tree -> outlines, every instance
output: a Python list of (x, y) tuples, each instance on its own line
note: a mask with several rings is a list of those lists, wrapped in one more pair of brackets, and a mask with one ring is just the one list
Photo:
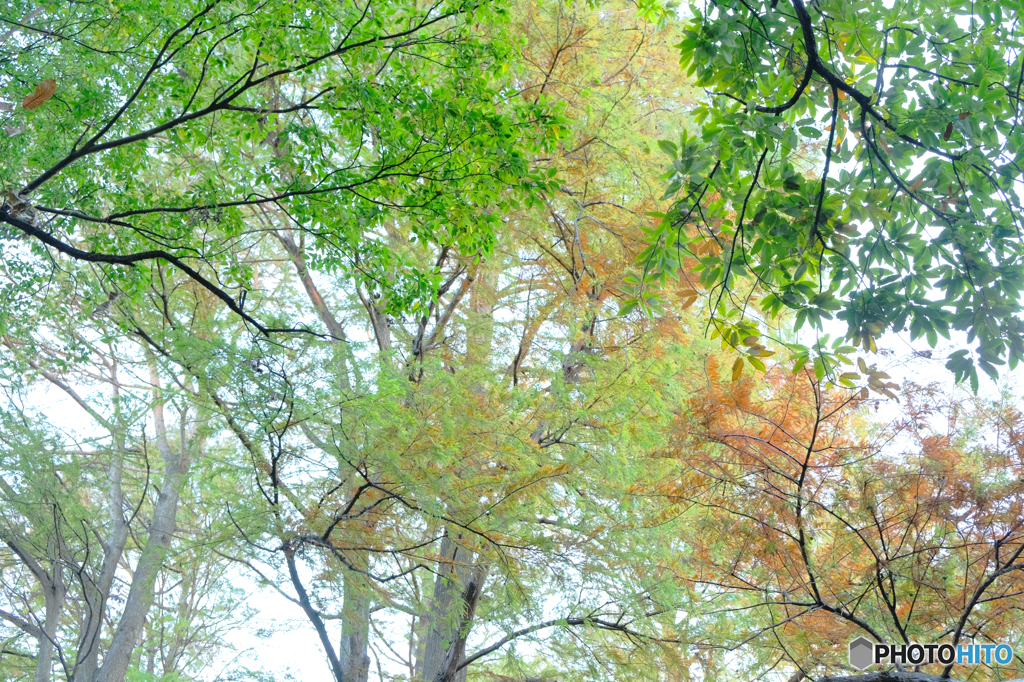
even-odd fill
[[(219, 464), (206, 449), (208, 415), (175, 399), (154, 358), (129, 344), (96, 344), (82, 330), (61, 326), (38, 329), (46, 339), (4, 337), (4, 390), (23, 397), (24, 378), (34, 376), (61, 395), (78, 417), (52, 420), (12, 399), (5, 401), (3, 438), (0, 442), (0, 539), (5, 544), (0, 614), (5, 645), (5, 678), (49, 681), (55, 666), (66, 680), (122, 679), (130, 667), (153, 670), (157, 664), (185, 679), (225, 647), (223, 632), (243, 619), (238, 593), (227, 586), (224, 568), (205, 546), (204, 535), (218, 536), (218, 508), (197, 514), (179, 508), (195, 499), (197, 473), (209, 483)], [(164, 416), (169, 401), (179, 418)], [(188, 641), (195, 650), (182, 651)]]
[[(364, 679), (371, 660), (392, 659), (416, 679), (461, 680), (470, 669), (495, 669), (519, 679), (527, 674), (518, 663), (493, 659), (529, 637), (554, 639), (565, 675), (650, 675), (621, 668), (628, 655), (635, 664), (651, 642), (672, 639), (646, 601), (648, 576), (622, 568), (644, 543), (622, 489), (639, 476), (627, 455), (656, 435), (665, 413), (645, 392), (665, 391), (645, 352), (666, 340), (645, 321), (614, 320), (609, 304), (619, 292), (622, 268), (641, 244), (641, 215), (657, 182), (643, 171), (631, 142), (660, 123), (660, 110), (680, 85), (656, 69), (665, 54), (664, 34), (620, 9), (613, 21), (580, 7), (523, 7), (514, 24), (524, 40), (505, 87), (533, 104), (549, 98), (562, 104), (567, 136), (556, 153), (535, 161), (547, 174), (559, 170), (559, 191), (509, 214), (493, 253), (479, 261), (452, 244), (423, 245), (399, 216), (376, 228), (388, 250), (435, 273), (439, 286), (426, 308), (411, 315), (390, 314), (367, 290), (321, 289), (322, 277), (307, 265), (301, 237), (305, 230), (274, 213), (266, 217), (295, 270), (277, 300), (313, 307), (325, 328), (345, 329), (346, 344), (296, 343), (287, 355), (265, 343), (254, 344), (243, 361), (224, 365), (231, 376), (214, 400), (251, 460), (262, 494), (238, 520), (241, 534), (252, 539), (236, 555), (292, 600), (309, 617), (337, 680)], [(171, 330), (161, 351), (172, 356), (183, 341)], [(387, 632), (397, 618), (408, 629), (400, 635)], [(239, 353), (240, 347), (221, 348), (202, 355)], [(659, 87), (640, 97), (643, 82)], [(341, 620), (340, 644), (332, 623)]]
[[(137, 520), (164, 534), (128, 609), (108, 600), (98, 613), (119, 625), (97, 628), (99, 680), (159, 672), (160, 659), (174, 660), (159, 585), (197, 575), (170, 560), (191, 553), (179, 490), (192, 489), (197, 507), (235, 531), (209, 539), (219, 553), (291, 599), (316, 633), (334, 678), (361, 681), (404, 639), (412, 644), (401, 662), (416, 679), (463, 679), (472, 666), (522, 678), (532, 671), (510, 654), (516, 644), (545, 637), (566, 675), (644, 677), (653, 671), (628, 669), (660, 641), (673, 641), (666, 609), (649, 610), (653, 581), (629, 563), (654, 533), (623, 489), (639, 477), (632, 456), (664, 436), (667, 368), (690, 359), (673, 326), (614, 318), (622, 271), (642, 244), (642, 215), (657, 184), (636, 141), (675, 125), (665, 111), (682, 84), (657, 68), (668, 56), (665, 32), (620, 6), (610, 15), (575, 6), (524, 7), (504, 24), (497, 8), (404, 5), (342, 6), (335, 17), (311, 19), (310, 5), (145, 7), (153, 33), (119, 33), (128, 16), (101, 17), (91, 4), (43, 10), (9, 47), (20, 67), (65, 69), (11, 114), (34, 126), (8, 138), (12, 196), (4, 220), (15, 230), (5, 242), (4, 325), (9, 394), (15, 403), (50, 375), (66, 386), (103, 380), (93, 367), (135, 367), (133, 434), (182, 464), (168, 475), (166, 512)], [(40, 134), (46, 114), (73, 130), (85, 105), (102, 108), (80, 142)], [(203, 447), (182, 458), (189, 441), (156, 415), (172, 404), (184, 412), (180, 428), (202, 436)], [(216, 455), (225, 457), (236, 478), (217, 487), (204, 487)], [(179, 624), (199, 626), (182, 591)], [(35, 163), (31, 190), (12, 179)], [(95, 88), (123, 95), (108, 111)], [(44, 537), (60, 530), (43, 518), (34, 525)], [(78, 634), (68, 626), (55, 638), (62, 648)], [(109, 420), (88, 397), (78, 404)], [(561, 106), (577, 123), (550, 114)], [(99, 35), (111, 49), (94, 50)]]
[[(950, 610), (965, 615), (957, 636), (1017, 636), (1018, 495), (1015, 478), (970, 466), (990, 445), (969, 437), (938, 447), (922, 435), (919, 461), (903, 461), (867, 435), (866, 394), (827, 390), (820, 381), (836, 359), (818, 356), (814, 373), (773, 371), (756, 391), (744, 366), (768, 370), (765, 330), (714, 305), (716, 331), (748, 354), (720, 379), (721, 354), (699, 338), (698, 281), (729, 244), (689, 242), (694, 259), (629, 280), (627, 264), (665, 262), (665, 240), (645, 251), (662, 186), (643, 140), (675, 135), (692, 94), (680, 72), (669, 70), (672, 16), (649, 22), (628, 4), (250, 3), (224, 0), (207, 5), (137, 3), (114, 14), (95, 4), (8, 8), (19, 15), (0, 47), (0, 74), (25, 97), (12, 98), (0, 176), (9, 190), (0, 274), (0, 435), (4, 674), (43, 681), (61, 675), (76, 682), (204, 676), (238, 610), (231, 582), (241, 572), (288, 600), (289, 613), (305, 619), (336, 682), (564, 679), (675, 680), (726, 678), (736, 662), (755, 675), (805, 664), (833, 673), (836, 653), (810, 641), (806, 627), (840, 638), (863, 622), (878, 633), (938, 629)], [(682, 276), (658, 318), (618, 313), (674, 272)], [(1015, 473), (1016, 415), (976, 403), (980, 422), (1013, 425), (992, 456)], [(30, 408), (44, 385), (67, 396), (83, 424)], [(712, 223), (729, 212), (728, 186), (698, 208)], [(928, 588), (961, 569), (966, 587), (936, 597)], [(942, 536), (941, 551), (889, 552), (899, 541), (924, 543)], [(737, 621), (755, 640), (731, 659)], [(729, 141), (735, 178), (753, 181), (737, 164), (748, 151)], [(950, 502), (928, 466), (948, 468)], [(783, 191), (811, 184), (797, 171), (783, 176)], [(870, 384), (892, 393), (882, 374), (865, 365)], [(862, 541), (837, 519), (879, 532)], [(807, 149), (798, 171), (814, 168), (813, 150)], [(846, 596), (866, 589), (856, 610)], [(912, 615), (901, 610), (919, 592)]]
[[(679, 563), (708, 605), (690, 621), (699, 641), (713, 651), (742, 651), (740, 677), (763, 679), (772, 669), (788, 668), (794, 679), (935, 679), (939, 677), (872, 673), (836, 678), (827, 677), (846, 669), (846, 645), (857, 636), (893, 643), (952, 641), (1003, 642), (1019, 647), (1021, 632), (1018, 604), (1024, 566), (1024, 536), (1020, 520), (1024, 489), (1020, 442), (1021, 414), (1012, 395), (992, 402), (959, 394), (950, 398), (938, 387), (909, 385), (902, 391), (904, 414), (883, 428), (864, 419), (870, 402), (845, 389), (828, 389), (807, 369), (794, 375), (779, 366), (766, 374), (767, 386), (719, 380), (717, 362), (708, 363), (709, 391), (698, 395), (679, 419), (675, 450), (681, 469), (658, 490), (673, 504), (701, 509), (701, 520), (683, 531), (691, 549)], [(1004, 668), (980, 665), (970, 679), (1020, 677), (1020, 660)], [(953, 667), (936, 664), (924, 668), (947, 679)]]
[(276, 210), (309, 229), (309, 257), (326, 268), (343, 268), (396, 310), (420, 300), (433, 285), (426, 273), (407, 268), (399, 281), (386, 282), (382, 273), (394, 257), (364, 230), (388, 212), (401, 212), (414, 222), (416, 238), (486, 252), (493, 241), (492, 215), (483, 207), (502, 204), (501, 190), (528, 184), (525, 151), (545, 148), (556, 135), (556, 121), (540, 108), (513, 99), (497, 112), (501, 99), (488, 82), (506, 57), (501, 7), (465, 2), (420, 5), (416, 2), (344, 3), (328, 12), (319, 4), (213, 2), (133, 3), (111, 13), (90, 3), (70, 3), (39, 9), (24, 3), (8, 5), (0, 77), (7, 92), (26, 89), (24, 100), (4, 103), (8, 134), (0, 151), (6, 208), (0, 220), (35, 245), (81, 261), (118, 266), (108, 271), (127, 287), (141, 287), (158, 263), (182, 272), (261, 333), (273, 328), (250, 314), (257, 302), (246, 302), (251, 270), (238, 261), (254, 234), (249, 223), (253, 211)]
[[(321, 3), (134, 3), (113, 12), (86, 2), (39, 8), (8, 5), (0, 77), (7, 92), (26, 89), (24, 100), (4, 104), (8, 126), (3, 150), (4, 221), (11, 229), (4, 248), (8, 293), (0, 325), (17, 366), (28, 366), (74, 393), (64, 374), (82, 371), (90, 359), (110, 367), (140, 361), (152, 366), (155, 443), (167, 466), (147, 530), (152, 542), (142, 550), (115, 634), (103, 633), (109, 595), (131, 531), (118, 483), (109, 488), (109, 537), (93, 529), (104, 550), (103, 568), (88, 565), (76, 550), (95, 561), (90, 532), (68, 556), (46, 555), (56, 573), (47, 573), (13, 530), (4, 539), (47, 593), (45, 625), (57, 627), (66, 595), (61, 576), (76, 568), (91, 609), (76, 654), (63, 656), (66, 640), (16, 617), (39, 645), (36, 680), (49, 679), (54, 646), (68, 678), (120, 680), (134, 663), (143, 633), (159, 634), (150, 611), (179, 518), (180, 491), (202, 451), (192, 451), (192, 436), (204, 441), (217, 390), (195, 384), (212, 365), (202, 356), (220, 303), (260, 334), (304, 329), (273, 321), (283, 310), (247, 296), (259, 280), (258, 267), (246, 257), (268, 233), (260, 219), (272, 214), (304, 227), (297, 245), (278, 234), (303, 275), (309, 262), (328, 272), (340, 269), (372, 300), (373, 320), (423, 303), (438, 285), (436, 269), (416, 270), (399, 260), (371, 234), (386, 214), (401, 213), (416, 239), (483, 254), (493, 245), (492, 210), (504, 201), (502, 192), (529, 183), (524, 150), (543, 149), (556, 137), (555, 118), (531, 103), (507, 102), (489, 86), (508, 49), (502, 26), (503, 8), (469, 3), (349, 3), (327, 12)], [(165, 370), (179, 381), (182, 437), (176, 446), (167, 435), (160, 401), (169, 387), (157, 378)], [(113, 440), (103, 466), (121, 472), (125, 430), (81, 399), (76, 401)], [(173, 353), (161, 355), (160, 326), (188, 325)], [(50, 368), (30, 358), (55, 332), (63, 340)], [(63, 525), (40, 518), (28, 527), (62, 547)], [(17, 529), (32, 500), (14, 487), (7, 493)], [(55, 283), (63, 294), (64, 311), (41, 306)], [(125, 333), (144, 343), (134, 356)], [(85, 325), (81, 333), (67, 327), (69, 318)], [(150, 300), (163, 316), (148, 319)], [(322, 300), (312, 306), (328, 322)], [(74, 261), (98, 266), (74, 269)], [(22, 305), (36, 308), (26, 319)], [(30, 238), (25, 249), (14, 237)], [(12, 380), (15, 394), (26, 385)]]
[(707, 292), (711, 328), (738, 349), (751, 328), (795, 312), (795, 325), (823, 331), (826, 320), (845, 322), (845, 339), (820, 338), (812, 349), (777, 339), (801, 363), (816, 356), (819, 375), (859, 374), (842, 367), (855, 345), (871, 351), (882, 331), (904, 331), (935, 346), (939, 337), (962, 331), (974, 348), (955, 351), (946, 363), (958, 380), (968, 378), (976, 388), (978, 367), (994, 378), (1000, 365), (1015, 367), (1024, 354), (1021, 321), (1021, 125), (1022, 55), (1016, 5), (1004, 3), (877, 3), (854, 5), (837, 1), (694, 3), (679, 47), (682, 63), (706, 96), (693, 112), (701, 132), (660, 144), (672, 160), (666, 197), (676, 198), (650, 239), (631, 304), (657, 309), (657, 288), (689, 258)]

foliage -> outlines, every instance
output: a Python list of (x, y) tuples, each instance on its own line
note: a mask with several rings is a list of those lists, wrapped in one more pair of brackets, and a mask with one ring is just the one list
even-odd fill
[[(133, 577), (115, 583), (101, 612), (113, 624), (99, 628), (98, 675), (75, 670), (82, 618), (67, 599), (53, 608), (56, 640), (75, 680), (184, 676), (210, 663), (222, 644), (216, 633), (238, 598), (217, 582), (213, 603), (189, 590), (206, 576), (246, 576), (287, 599), (317, 638), (335, 679), (362, 682), (373, 666), (395, 667), (395, 642), (413, 643), (397, 663), (418, 679), (457, 679), (515, 668), (515, 644), (559, 652), (563, 674), (646, 678), (655, 674), (656, 642), (674, 640), (664, 617), (648, 615), (645, 598), (658, 583), (630, 559), (666, 530), (626, 495), (645, 449), (662, 443), (675, 389), (662, 380), (697, 351), (678, 346), (679, 329), (613, 315), (623, 270), (642, 245), (641, 226), (658, 184), (641, 141), (672, 128), (680, 75), (662, 68), (670, 56), (666, 33), (623, 7), (595, 9), (565, 5), (479, 8), (398, 6), (365, 21), (346, 4), (332, 20), (367, 44), (327, 55), (326, 37), (315, 30), (290, 36), (281, 23), (308, 23), (304, 5), (177, 7), (153, 21), (150, 39), (133, 29), (110, 53), (88, 49), (93, 32), (128, 19), (90, 20), (91, 4), (36, 15), (42, 22), (83, 15), (74, 41), (55, 29), (43, 36), (36, 67), (60, 47), (56, 93), (30, 112), (15, 108), (11, 116), (74, 116), (54, 103), (126, 101), (126, 109), (94, 112), (102, 137), (76, 145), (29, 127), (9, 140), (16, 161), (32, 150), (40, 183), (11, 197), (7, 224), (40, 241), (6, 240), (6, 389), (19, 399), (47, 381), (90, 417), (96, 471), (134, 471), (120, 491), (68, 474), (62, 487), (92, 489), (106, 516), (89, 519), (106, 547), (77, 566), (88, 582), (109, 558), (131, 567)], [(100, 79), (112, 98), (75, 99), (74, 70), (117, 63), (136, 78)], [(46, 581), (21, 572), (10, 603)], [(150, 474), (161, 492), (137, 513), (131, 505), (151, 488)], [(131, 101), (115, 97), (125, 82), (145, 85)], [(288, 55), (318, 50), (329, 57), (309, 65)], [(165, 66), (150, 42), (171, 34)], [(52, 417), (37, 416), (45, 432), (61, 437)], [(412, 34), (389, 38), (393, 25), (414, 26)], [(126, 527), (124, 547), (105, 539)], [(66, 469), (81, 461), (71, 451), (59, 464)], [(43, 517), (32, 532), (53, 533)], [(38, 600), (28, 612), (46, 622)]]
[[(6, 654), (0, 667), (6, 679), (38, 678), (39, 670), (49, 671), (51, 659), (69, 680), (91, 679), (110, 654), (113, 637), (101, 632), (104, 620), (125, 629), (132, 600), (154, 601), (144, 628), (131, 641), (136, 669), (189, 680), (202, 673), (214, 655), (230, 649), (224, 636), (248, 616), (239, 591), (231, 586), (224, 566), (209, 550), (208, 543), (224, 539), (224, 508), (204, 504), (211, 497), (225, 497), (224, 461), (204, 448), (200, 439), (186, 437), (196, 420), (183, 408), (179, 431), (184, 441), (168, 443), (165, 423), (157, 422), (147, 439), (144, 423), (150, 410), (147, 382), (140, 389), (131, 385), (138, 369), (148, 370), (145, 360), (132, 363), (132, 347), (95, 346), (79, 337), (90, 353), (70, 371), (58, 342), (68, 327), (47, 329), (49, 342), (36, 338), (27, 357), (25, 343), (5, 339), (5, 368), (37, 377), (53, 391), (36, 384), (35, 389), (48, 397), (49, 409), (30, 410), (9, 399), (4, 403), (2, 444), (0, 452), (0, 537), (9, 551), (3, 560), (2, 625)], [(157, 467), (167, 450), (180, 451), (194, 446), (192, 479), (170, 495), (168, 468)], [(154, 538), (169, 501), (178, 498), (186, 508), (175, 515), (180, 536), (172, 551), (155, 552)], [(82, 410), (78, 419), (55, 419), (53, 410)], [(152, 573), (149, 556), (157, 559), (163, 570)], [(98, 390), (86, 382), (90, 375), (105, 385)], [(78, 378), (79, 386), (68, 385), (67, 376)], [(5, 381), (9, 397), (15, 394)]]
[[(700, 519), (683, 532), (690, 550), (676, 564), (703, 596), (705, 608), (690, 619), (695, 639), (710, 650), (744, 650), (742, 659), (720, 659), (723, 668), (740, 663), (739, 678), (760, 678), (781, 663), (809, 678), (841, 673), (845, 666), (846, 644), (858, 636), (889, 642), (994, 642), (1020, 646), (1021, 624), (1017, 606), (1024, 565), (1024, 538), (1021, 521), (1024, 487), (1020, 440), (1021, 413), (1012, 397), (988, 401), (959, 394), (948, 397), (940, 387), (909, 384), (902, 392), (904, 412), (883, 428), (863, 429), (870, 403), (843, 389), (828, 390), (807, 369), (795, 375), (778, 367), (767, 374), (765, 387), (719, 379), (718, 364), (709, 362), (710, 391), (692, 398), (691, 407), (679, 420), (675, 447), (665, 454), (679, 459), (680, 473), (657, 490), (675, 505), (699, 511)], [(1019, 661), (1006, 668), (979, 666), (978, 675), (1020, 677)], [(952, 667), (935, 664), (933, 672), (948, 675)]]
[[(543, 179), (529, 174), (527, 153), (548, 148), (558, 134), (557, 120), (541, 107), (506, 98), (492, 87), (512, 49), (503, 29), (505, 7), (456, 2), (421, 7), (416, 2), (342, 3), (326, 12), (321, 3), (203, 2), (156, 4), (146, 1), (109, 8), (93, 3), (68, 3), (37, 9), (16, 2), (5, 9), (13, 28), (0, 48), (0, 80), (6, 93), (56, 83), (32, 95), (28, 105), (5, 104), (8, 135), (0, 144), (0, 182), (7, 189), (5, 223), (75, 259), (136, 267), (109, 271), (121, 289), (139, 292), (161, 260), (186, 273), (261, 331), (268, 328), (246, 313), (247, 284), (253, 271), (241, 255), (253, 245), (253, 211), (281, 211), (308, 229), (311, 262), (359, 281), (395, 311), (422, 305), (437, 284), (427, 273), (401, 262), (366, 230), (388, 214), (404, 214), (422, 243), (456, 244), (465, 252), (486, 254), (494, 244), (493, 211), (507, 205), (503, 190), (535, 185)], [(403, 277), (386, 279), (396, 265)]]
[(692, 112), (700, 133), (660, 144), (672, 160), (665, 198), (673, 197), (672, 207), (649, 237), (650, 246), (642, 255), (632, 304), (658, 310), (657, 287), (685, 267), (706, 292), (713, 328), (737, 348), (751, 327), (795, 313), (794, 325), (823, 332), (829, 319), (845, 323), (843, 335), (829, 346), (825, 337), (811, 348), (777, 339), (800, 364), (813, 354), (833, 380), (858, 370), (843, 368), (854, 345), (874, 352), (876, 339), (886, 330), (906, 332), (935, 346), (939, 337), (960, 331), (975, 348), (953, 352), (946, 367), (977, 387), (977, 367), (995, 378), (999, 366), (1015, 367), (1024, 354), (1021, 320), (1021, 120), (1021, 40), (1016, 3), (872, 3), (735, 1), (693, 4), (679, 47), (683, 66), (707, 96)]
[[(872, 420), (869, 393), (822, 385), (848, 347), (828, 348), (794, 374), (774, 365), (764, 320), (729, 312), (738, 269), (725, 276), (729, 292), (706, 278), (727, 251), (697, 227), (651, 221), (665, 187), (650, 139), (678, 136), (685, 115), (696, 108), (706, 122), (740, 114), (698, 104), (676, 60), (674, 10), (628, 4), (415, 2), (158, 4), (10, 6), (12, 31), (0, 38), (8, 136), (0, 145), (6, 204), (0, 273), (0, 634), (0, 675), (13, 679), (110, 680), (273, 679), (276, 673), (232, 646), (231, 629), (262, 641), (274, 634), (241, 585), (278, 599), (280, 615), (318, 646), (317, 660), (336, 682), (511, 680), (722, 680), (833, 672), (849, 632), (1019, 638), (1013, 595), (1019, 588), (1018, 413), (1009, 407), (909, 386), (901, 395), (907, 418), (884, 427)], [(794, 144), (789, 162), (766, 155), (768, 137), (741, 146), (686, 134), (660, 148), (713, 189), (695, 207), (720, 231), (734, 208), (729, 193), (755, 180), (740, 162), (763, 157), (755, 194), (788, 162), (777, 201), (814, 186), (815, 148)], [(729, 345), (747, 349), (740, 363), (703, 338), (700, 278), (716, 296), (712, 327)], [(869, 388), (895, 395), (885, 373), (864, 364)], [(667, 291), (656, 318), (645, 316), (654, 279)], [(734, 154), (699, 169), (709, 140)], [(689, 238), (665, 267), (669, 232)], [(814, 265), (807, 247), (803, 277), (818, 277), (832, 262)], [(774, 294), (754, 288), (752, 300), (765, 307)], [(740, 10), (716, 7), (705, 23)], [(814, 70), (803, 97), (818, 95)], [(627, 274), (638, 258), (648, 273)]]

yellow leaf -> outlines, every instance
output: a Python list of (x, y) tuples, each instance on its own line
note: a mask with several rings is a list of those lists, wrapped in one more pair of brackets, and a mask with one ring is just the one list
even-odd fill
[(737, 358), (733, 365), (732, 372), (732, 381), (736, 383), (742, 374), (743, 366), (743, 358)]

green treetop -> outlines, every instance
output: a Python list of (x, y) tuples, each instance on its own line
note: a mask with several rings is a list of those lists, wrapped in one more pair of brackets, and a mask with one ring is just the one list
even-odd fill
[(853, 3), (840, 0), (694, 3), (679, 46), (682, 63), (707, 96), (695, 110), (700, 134), (661, 146), (672, 158), (668, 191), (674, 205), (650, 236), (650, 247), (641, 257), (633, 304), (657, 309), (659, 299), (650, 287), (683, 270), (710, 293), (711, 326), (737, 347), (752, 327), (795, 310), (795, 325), (823, 329), (823, 321), (835, 319), (846, 324), (845, 339), (811, 349), (790, 344), (797, 357), (816, 356), (819, 373), (830, 373), (858, 344), (870, 351), (883, 331), (909, 331), (911, 339), (923, 337), (933, 346), (953, 330), (964, 332), (973, 347), (952, 353), (947, 364), (959, 380), (968, 377), (976, 387), (978, 366), (994, 378), (1000, 365), (1016, 366), (1024, 355), (1020, 297), (1023, 276), (1020, 189), (1024, 140), (1021, 129), (1021, 33), (1018, 2), (939, 2)]

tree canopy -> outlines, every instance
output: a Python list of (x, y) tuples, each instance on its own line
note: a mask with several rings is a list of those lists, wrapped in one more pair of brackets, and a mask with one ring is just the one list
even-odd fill
[[(1022, 484), (1019, 401), (1009, 392), (995, 399), (890, 380), (874, 339), (903, 325), (935, 344), (939, 333), (976, 329), (977, 347), (953, 355), (950, 366), (960, 378), (1017, 362), (1015, 233), (998, 231), (1015, 214), (1016, 18), (1011, 10), (896, 6), (715, 4), (688, 8), (622, 1), (569, 2), (141, 0), (126, 3), (8, 3), (0, 12), (0, 192), (0, 677), (16, 680), (87, 682), (289, 679), (243, 645), (272, 649), (283, 627), (306, 634), (323, 679), (345, 682), (804, 680), (845, 674), (849, 639), (1021, 642)], [(1022, 675), (1018, 661), (974, 669), (929, 667), (915, 674), (999, 680)], [(851, 330), (835, 344), (786, 333), (788, 321), (824, 332), (831, 314)], [(985, 45), (1006, 64), (979, 71)]]
[[(682, 66), (706, 96), (693, 110), (696, 133), (660, 144), (672, 160), (666, 194), (674, 204), (650, 236), (629, 306), (657, 309), (657, 286), (684, 269), (708, 294), (712, 327), (738, 347), (748, 325), (793, 315), (795, 324), (822, 332), (830, 319), (842, 323), (842, 335), (830, 346), (822, 338), (810, 351), (832, 378), (848, 371), (840, 367), (855, 345), (871, 351), (883, 331), (904, 331), (933, 345), (954, 331), (965, 334), (969, 347), (952, 352), (946, 367), (977, 386), (977, 368), (996, 378), (999, 366), (1015, 367), (1024, 355), (1021, 321), (1021, 158), (1024, 148), (1021, 126), (1022, 45), (1017, 3), (927, 2), (737, 2), (693, 3), (679, 44)], [(807, 358), (808, 348), (790, 343), (793, 356)]]
[(432, 284), (427, 272), (404, 267), (399, 281), (388, 280), (396, 255), (368, 233), (382, 215), (398, 211), (413, 221), (416, 237), (427, 242), (455, 244), (468, 252), (489, 248), (495, 238), (490, 223), (507, 187), (533, 183), (525, 155), (557, 138), (556, 119), (527, 100), (506, 100), (500, 112), (493, 79), (506, 65), (510, 44), (500, 38), (503, 8), (469, 3), (359, 5), (345, 2), (329, 11), (320, 4), (216, 2), (152, 6), (145, 2), (116, 8), (78, 2), (39, 9), (11, 4), (5, 12), (30, 18), (30, 28), (15, 20), (4, 44), (3, 73), (7, 90), (26, 89), (25, 99), (8, 103), (2, 182), (9, 188), (2, 221), (39, 243), (80, 261), (134, 267), (135, 278), (113, 269), (137, 288), (151, 268), (161, 262), (189, 276), (261, 332), (275, 327), (245, 311), (250, 271), (238, 257), (250, 244), (252, 211), (278, 211), (309, 229), (310, 259), (325, 270), (353, 275), (396, 310), (423, 302)]

